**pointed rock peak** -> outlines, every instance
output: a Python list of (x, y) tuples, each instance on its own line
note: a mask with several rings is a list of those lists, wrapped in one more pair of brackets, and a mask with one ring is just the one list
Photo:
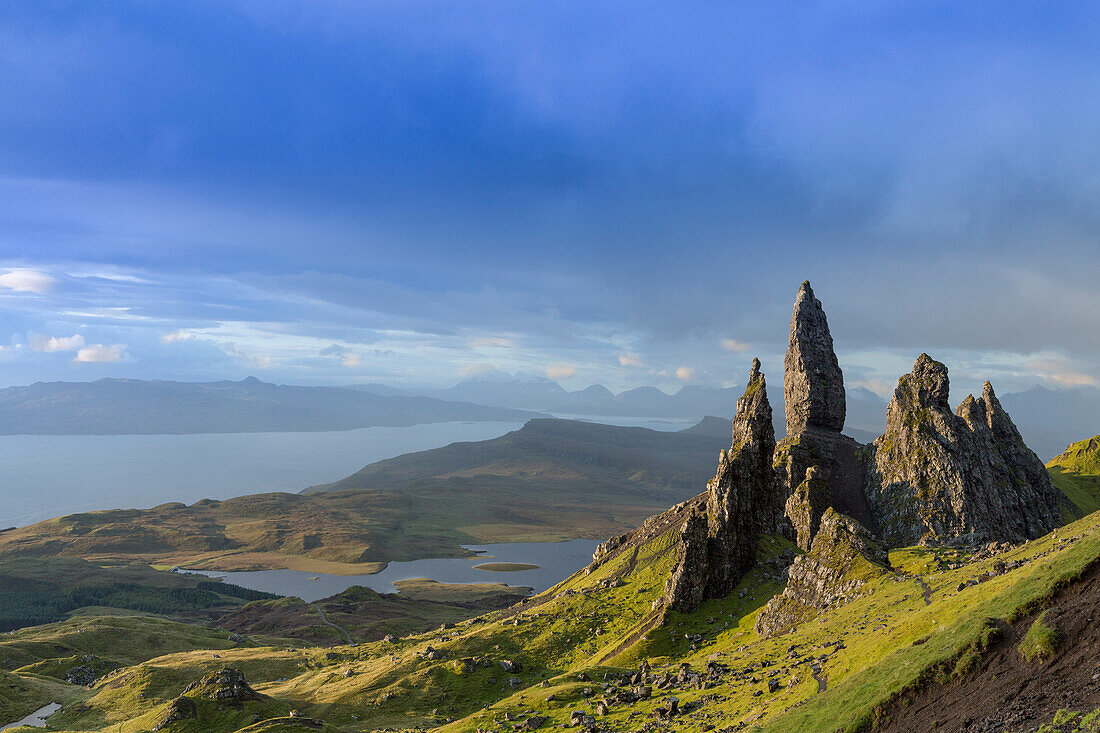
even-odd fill
[(916, 360), (912, 372), (900, 378), (891, 404), (904, 404), (911, 407), (934, 407), (949, 410), (949, 382), (947, 366), (933, 359), (924, 352)]
[(762, 442), (774, 443), (774, 429), (772, 423), (772, 410), (767, 396), (766, 381), (760, 369), (759, 359), (754, 358), (747, 385), (742, 397), (738, 400), (736, 413), (733, 422), (733, 451), (749, 443), (758, 443)]
[(985, 404), (987, 410), (990, 414), (1003, 413), (1004, 411), (998, 399), (990, 382), (986, 381), (983, 386), (981, 401)]
[(826, 317), (820, 301), (815, 297), (809, 282), (805, 281), (798, 291), (790, 324), (789, 342), (785, 360), (784, 390), (788, 435), (794, 435), (811, 426), (838, 432), (843, 429), (846, 409), (843, 376), (836, 357)]

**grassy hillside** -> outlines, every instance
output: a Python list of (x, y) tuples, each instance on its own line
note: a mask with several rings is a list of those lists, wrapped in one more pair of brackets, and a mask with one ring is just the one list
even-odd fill
[(1067, 498), (1069, 503), (1064, 508), (1064, 514), (1069, 518), (1079, 518), (1100, 509), (1100, 435), (1070, 444), (1066, 449), (1047, 464), (1047, 468), (1056, 486)]
[(259, 634), (290, 637), (320, 644), (342, 643), (349, 637), (354, 641), (375, 641), (389, 634), (403, 635), (425, 631), (445, 623), (455, 623), (487, 611), (510, 606), (525, 598), (530, 589), (497, 583), (473, 584), (445, 584), (425, 579), (397, 581), (398, 593), (380, 594), (367, 588), (355, 586), (337, 595), (310, 604), (294, 598), (257, 601), (230, 612), (218, 620), (219, 627), (243, 634)]
[(103, 567), (75, 558), (19, 558), (0, 562), (0, 631), (56, 621), (73, 614), (108, 609), (113, 613), (131, 612), (165, 615), (232, 607), (274, 596), (197, 576), (178, 575), (160, 571), (138, 564)]
[[(864, 730), (926, 685), (968, 679), (1004, 624), (1023, 623), (1047, 606), (1058, 607), (1059, 590), (1090, 574), (1100, 555), (1100, 515), (1093, 515), (1035, 541), (1000, 552), (949, 553), (914, 547), (891, 554), (894, 571), (870, 583), (868, 596), (827, 611), (787, 635), (761, 639), (753, 628), (757, 612), (780, 587), (777, 558), (791, 548), (785, 541), (767, 537), (760, 543), (759, 564), (727, 598), (709, 601), (690, 616), (652, 609), (673, 563), (673, 542), (679, 526), (674, 514), (663, 524), (651, 525), (644, 541), (622, 547), (591, 572), (581, 571), (549, 591), (516, 606), (443, 628), (398, 639), (331, 648), (256, 647), (175, 651), (114, 672), (49, 721), (56, 730), (146, 731), (169, 711), (189, 685), (225, 668), (240, 670), (263, 699), (227, 709), (220, 718), (209, 704), (200, 713), (205, 732), (249, 730), (240, 712), (272, 719), (264, 725), (281, 726), (293, 708), (340, 731), (442, 726), (445, 731), (471, 731), (528, 725), (547, 730), (568, 724), (573, 710), (582, 710), (607, 731), (638, 730), (676, 698), (679, 714), (666, 721), (668, 730), (722, 729), (772, 731)], [(627, 679), (644, 659), (652, 672), (637, 684)], [(193, 720), (165, 726), (168, 731), (193, 731)], [(649, 699), (633, 700), (636, 687), (649, 688)], [(19, 679), (40, 679), (25, 670)]]
[(176, 503), (145, 510), (117, 510), (75, 514), (0, 533), (0, 557), (79, 557), (102, 563), (133, 562), (223, 570), (279, 568), (346, 574), (377, 572), (389, 561), (465, 555), (460, 545), (509, 541), (553, 541), (614, 536), (628, 530), (652, 514), (697, 492), (705, 484), (718, 451), (729, 441), (729, 421), (706, 421), (695, 429), (674, 433), (556, 420), (536, 420), (502, 438), (474, 443), (463, 443), (372, 464), (346, 480), (305, 495), (281, 493), (256, 494), (223, 501), (204, 500), (190, 506)]

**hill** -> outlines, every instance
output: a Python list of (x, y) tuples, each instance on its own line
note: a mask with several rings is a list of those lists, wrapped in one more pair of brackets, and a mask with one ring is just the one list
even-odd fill
[(1067, 497), (1069, 504), (1063, 509), (1069, 518), (1079, 518), (1100, 509), (1100, 435), (1070, 444), (1063, 452), (1047, 463), (1047, 469), (1051, 475), (1055, 485)]
[(513, 480), (516, 490), (530, 493), (540, 485), (552, 485), (555, 493), (575, 493), (577, 499), (611, 494), (626, 498), (661, 500), (692, 495), (700, 482), (700, 467), (709, 464), (729, 440), (729, 421), (709, 417), (691, 428), (676, 433), (565, 420), (539, 419), (529, 421), (522, 429), (488, 441), (455, 444), (437, 449), (403, 455), (377, 462), (340, 481), (307, 489), (307, 493), (385, 488), (405, 492), (463, 486), (473, 479)]
[(498, 439), (454, 445), (375, 463), (344, 481), (303, 494), (271, 493), (245, 496), (223, 501), (204, 500), (188, 506), (176, 502), (142, 510), (118, 510), (73, 514), (0, 533), (0, 557), (78, 557), (100, 562), (138, 562), (223, 570), (282, 568), (346, 574), (377, 572), (390, 560), (464, 556), (461, 544), (508, 541), (556, 541), (582, 537), (601, 538), (626, 531), (654, 512), (694, 494), (721, 447), (728, 444), (729, 422), (712, 420), (678, 433), (540, 418)]
[(77, 383), (64, 382), (42, 383), (0, 390), (0, 434), (41, 434), (64, 435), (103, 434), (169, 434), (346, 430), (374, 426), (399, 426), (448, 421), (522, 421), (537, 415), (526, 411), (442, 400), (428, 397), (399, 395), (387, 396), (340, 388), (274, 385), (250, 378), (237, 382), (213, 382), (203, 383), (109, 379)]

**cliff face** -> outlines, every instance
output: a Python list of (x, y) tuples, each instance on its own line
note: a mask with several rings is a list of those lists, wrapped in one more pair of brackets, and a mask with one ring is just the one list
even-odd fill
[(715, 477), (710, 480), (700, 508), (706, 512), (695, 514), (684, 524), (679, 541), (679, 560), (666, 586), (664, 601), (669, 607), (685, 612), (693, 610), (706, 598), (724, 596), (730, 592), (755, 562), (756, 546), (761, 534), (776, 532), (781, 515), (781, 500), (776, 491), (771, 465), (775, 444), (765, 380), (758, 360), (754, 360), (745, 393), (738, 401), (733, 426), (731, 449), (722, 452)]
[(867, 463), (866, 494), (879, 523), (883, 539), (892, 546), (926, 543), (976, 542), (993, 540), (1019, 542), (1046, 534), (1060, 524), (1059, 497), (1039, 458), (1028, 449), (987, 382), (980, 398), (967, 397), (954, 414), (950, 409), (947, 367), (922, 353), (910, 374), (902, 375), (887, 412), (887, 432), (871, 446), (871, 458)]

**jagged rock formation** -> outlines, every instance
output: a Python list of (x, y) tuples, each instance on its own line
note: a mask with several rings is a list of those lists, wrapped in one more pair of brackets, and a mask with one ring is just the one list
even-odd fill
[(1059, 496), (1039, 459), (1028, 449), (988, 383), (980, 398), (967, 397), (955, 415), (949, 408), (947, 368), (922, 354), (911, 373), (902, 377), (888, 411), (888, 432), (866, 448), (842, 433), (846, 411), (843, 379), (824, 312), (807, 281), (799, 289), (792, 315), (784, 375), (788, 435), (776, 445), (764, 378), (755, 359), (745, 393), (738, 402), (730, 450), (721, 452), (717, 471), (704, 493), (646, 522), (638, 531), (606, 542), (596, 550), (589, 572), (611, 557), (638, 547), (656, 532), (678, 532), (672, 547), (676, 560), (663, 594), (653, 605), (690, 613), (705, 600), (729, 594), (754, 564), (758, 539), (765, 534), (787, 534), (808, 554), (791, 566), (786, 591), (770, 603), (759, 624), (766, 633), (779, 633), (826, 608), (852, 598), (869, 578), (889, 571), (884, 548), (927, 542), (1021, 541), (1045, 534), (1059, 524)]
[(846, 603), (861, 595), (868, 581), (890, 573), (886, 549), (858, 522), (829, 508), (821, 518), (820, 527), (807, 554), (797, 557), (788, 570), (788, 581), (783, 592), (769, 601), (758, 616), (755, 628), (761, 635), (768, 636), (785, 633), (831, 607)]
[(821, 518), (829, 506), (829, 496), (828, 487), (824, 480), (819, 477), (816, 465), (806, 469), (805, 478), (787, 500), (784, 511), (794, 527), (796, 544), (805, 551), (809, 551), (814, 537), (817, 533)]
[(1040, 460), (1026, 445), (987, 381), (980, 398), (968, 397), (953, 414), (950, 408), (948, 371), (943, 364), (922, 353), (910, 374), (902, 375), (888, 408), (886, 433), (874, 442), (867, 466), (866, 495), (879, 522), (883, 539), (891, 546), (903, 546), (919, 542), (936, 543), (995, 541), (1020, 542), (1046, 534), (1060, 524), (1059, 496)]
[(687, 614), (696, 609), (704, 599), (710, 568), (708, 546), (708, 521), (705, 515), (697, 511), (692, 513), (681, 529), (678, 540), (678, 555), (677, 562), (667, 582), (663, 603), (669, 607)]
[(804, 281), (797, 294), (790, 325), (789, 342), (785, 358), (784, 393), (785, 398), (787, 435), (795, 435), (810, 427), (816, 427), (839, 433), (843, 429), (846, 409), (843, 376), (833, 349), (833, 343), (824, 311), (820, 302), (815, 296), (809, 282)]
[(730, 450), (721, 453), (716, 475), (709, 483), (705, 498), (705, 516), (701, 511), (692, 515), (684, 525), (680, 535), (678, 562), (667, 583), (663, 601), (668, 607), (687, 612), (694, 610), (704, 598), (724, 596), (730, 592), (755, 562), (756, 546), (761, 533), (776, 532), (782, 509), (773, 479), (772, 456), (775, 446), (772, 414), (759, 361), (755, 358), (744, 395), (738, 400)]

